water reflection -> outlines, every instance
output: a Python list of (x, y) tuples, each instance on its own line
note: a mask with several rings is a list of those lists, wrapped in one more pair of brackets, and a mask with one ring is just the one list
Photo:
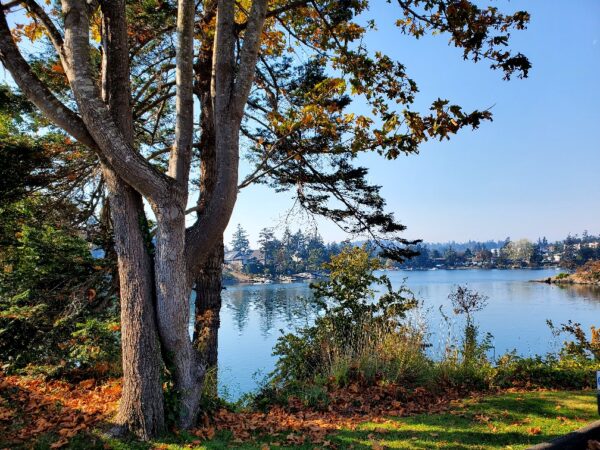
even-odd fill
[(596, 286), (582, 285), (557, 285), (557, 287), (565, 291), (565, 295), (570, 298), (584, 301), (588, 301), (592, 303), (600, 302), (600, 287)]
[[(427, 323), (433, 352), (442, 350), (449, 335), (458, 335), (461, 323), (453, 318), (450, 325), (443, 321), (438, 309), (441, 305), (451, 317), (447, 296), (455, 285), (465, 283), (489, 297), (488, 307), (477, 315), (481, 331), (493, 333), (496, 355), (515, 349), (522, 354), (541, 354), (556, 350), (560, 344), (552, 335), (546, 323), (547, 318), (558, 324), (571, 320), (581, 323), (586, 331), (592, 325), (600, 325), (595, 319), (600, 316), (600, 288), (588, 286), (561, 286), (530, 282), (530, 280), (547, 278), (557, 272), (546, 270), (440, 270), (436, 271), (388, 272), (394, 287), (400, 286), (405, 279), (408, 286), (423, 303), (422, 319)], [(310, 324), (318, 311), (312, 299), (308, 283), (291, 283), (289, 284), (243, 285), (228, 286), (223, 292), (223, 304), (221, 319), (219, 359), (220, 381), (222, 389), (226, 386), (231, 398), (255, 388), (257, 381), (255, 374), (259, 372), (264, 376), (273, 369), (275, 360), (271, 353), (279, 334)]]
[(245, 327), (249, 325), (248, 320), (251, 308), (259, 317), (258, 323), (251, 326), (258, 326), (263, 336), (269, 336), (275, 328), (283, 328), (289, 330), (310, 324), (317, 311), (315, 304), (311, 300), (311, 292), (307, 283), (292, 283), (292, 284), (237, 286), (228, 286), (223, 294), (225, 313), (231, 315), (233, 328), (239, 333), (243, 333)]

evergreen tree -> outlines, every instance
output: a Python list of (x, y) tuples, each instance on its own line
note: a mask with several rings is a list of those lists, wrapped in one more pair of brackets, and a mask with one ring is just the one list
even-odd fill
[(248, 235), (247, 234), (240, 224), (238, 224), (236, 229), (233, 235), (230, 243), (232, 250), (238, 252), (243, 255), (248, 255), (250, 251)]
[(277, 274), (276, 265), (277, 254), (281, 246), (281, 244), (276, 238), (272, 228), (263, 228), (260, 233), (259, 238), (259, 243), (262, 254), (263, 260), (261, 261), (264, 266), (267, 273), (273, 275)]

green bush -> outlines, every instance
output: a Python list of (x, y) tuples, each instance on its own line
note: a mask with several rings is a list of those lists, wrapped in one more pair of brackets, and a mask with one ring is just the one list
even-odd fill
[[(347, 247), (323, 267), (330, 273), (328, 280), (311, 285), (316, 301), (324, 312), (316, 320), (314, 325), (302, 329), (296, 334), (287, 334), (278, 340), (273, 353), (279, 357), (271, 381), (281, 386), (311, 383), (318, 377), (339, 386), (358, 380), (371, 383), (378, 379), (399, 381), (416, 379), (428, 363), (423, 351), (423, 335), (404, 323), (406, 312), (418, 305), (411, 293), (404, 287), (394, 291), (388, 278), (374, 273), (382, 267), (379, 259), (370, 257), (365, 248)], [(375, 285), (383, 291), (375, 292)]]
[(71, 204), (65, 201), (58, 210), (55, 203), (38, 194), (0, 206), (0, 317), (0, 362), (4, 370), (21, 370), (26, 368), (54, 375), (73, 370), (90, 370), (99, 374), (114, 373), (120, 365), (118, 314), (116, 298), (110, 293), (110, 279), (106, 261), (92, 258), (89, 245), (69, 222)]
[(494, 385), (503, 388), (511, 387), (528, 388), (561, 389), (581, 389), (595, 387), (595, 371), (600, 369), (600, 364), (589, 360), (560, 357), (556, 355), (521, 357), (512, 352), (499, 358), (494, 369)]

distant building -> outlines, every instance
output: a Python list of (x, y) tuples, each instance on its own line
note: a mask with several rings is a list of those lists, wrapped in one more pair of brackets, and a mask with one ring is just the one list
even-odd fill
[(238, 251), (229, 251), (225, 252), (224, 257), (224, 264), (230, 266), (235, 269), (240, 270), (245, 266), (251, 263), (259, 262), (264, 264), (264, 253), (260, 250), (254, 250), (247, 253), (243, 253)]
[(237, 251), (229, 251), (224, 254), (224, 262), (225, 264), (237, 269), (241, 269), (248, 263), (250, 258), (250, 254), (245, 254), (241, 252)]

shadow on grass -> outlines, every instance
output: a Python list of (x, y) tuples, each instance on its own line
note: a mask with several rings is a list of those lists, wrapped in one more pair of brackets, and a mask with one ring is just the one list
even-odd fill
[(523, 431), (492, 432), (491, 430), (477, 429), (468, 421), (448, 427), (441, 427), (438, 420), (430, 420), (426, 417), (419, 417), (419, 427), (406, 426), (403, 430), (386, 432), (344, 431), (339, 432), (334, 441), (342, 447), (358, 449), (372, 449), (378, 445), (384, 448), (400, 448), (411, 449), (416, 448), (429, 449), (433, 448), (462, 449), (502, 448), (520, 446), (528, 446), (556, 438), (561, 434), (546, 433), (535, 436)]

